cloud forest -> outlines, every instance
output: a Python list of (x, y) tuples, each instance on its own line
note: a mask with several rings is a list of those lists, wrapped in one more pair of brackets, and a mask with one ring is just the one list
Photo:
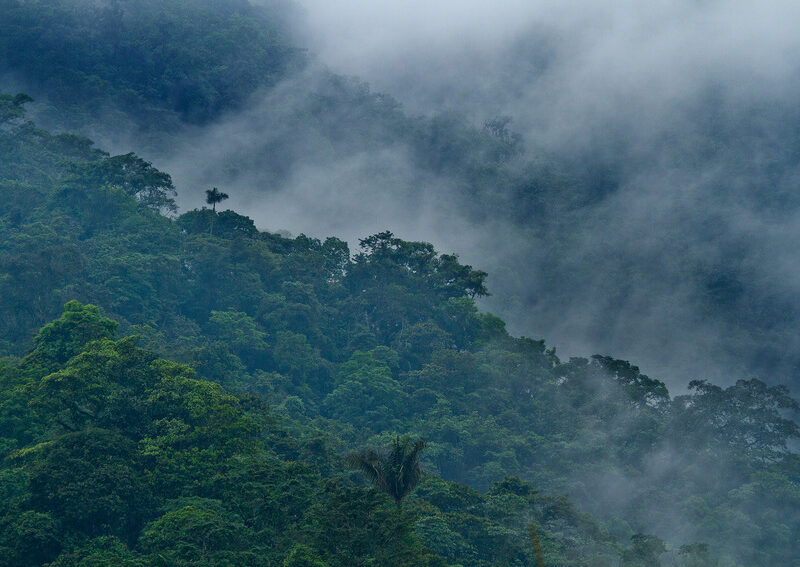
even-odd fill
[(768, 9), (730, 2), (620, 3), (612, 7), (585, 0), (568, 9), (551, 2), (435, 2), (266, 0), (0, 0), (0, 555), (0, 565), (18, 567), (800, 567), (800, 354), (796, 243), (800, 206), (797, 86), (800, 43), (789, 25), (798, 8), (780, 1)]

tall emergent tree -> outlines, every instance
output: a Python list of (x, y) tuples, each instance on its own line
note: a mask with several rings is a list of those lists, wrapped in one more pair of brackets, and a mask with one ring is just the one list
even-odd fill
[(216, 204), (224, 200), (229, 198), (229, 195), (223, 192), (220, 192), (215, 186), (210, 190), (206, 190), (206, 202), (212, 206), (212, 215), (210, 227), (210, 235), (213, 235), (213, 229), (214, 219), (216, 215)]
[(362, 472), (368, 480), (392, 497), (399, 509), (403, 499), (419, 484), (421, 477), (421, 470), (419, 462), (419, 457), (426, 444), (422, 439), (412, 442), (409, 437), (396, 437), (390, 447), (382, 450), (368, 449), (349, 454), (346, 458), (346, 462), (353, 468)]

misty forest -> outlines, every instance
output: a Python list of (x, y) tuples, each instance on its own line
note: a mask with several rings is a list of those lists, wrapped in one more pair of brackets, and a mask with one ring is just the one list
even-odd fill
[(0, 565), (11, 567), (800, 567), (800, 262), (800, 64), (799, 7), (789, 2), (596, 2), (437, 0), (0, 0)]

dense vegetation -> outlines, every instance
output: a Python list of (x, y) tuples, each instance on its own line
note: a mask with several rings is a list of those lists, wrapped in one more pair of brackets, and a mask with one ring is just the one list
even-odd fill
[[(541, 341), (510, 336), (501, 319), (478, 310), (474, 299), (487, 296), (486, 274), (423, 242), (407, 242), (386, 231), (363, 238), (355, 254), (338, 238), (286, 237), (258, 230), (251, 219), (230, 210), (217, 212), (219, 189), (206, 190), (213, 207), (177, 214), (172, 178), (135, 154), (110, 156), (79, 135), (49, 133), (24, 118), (30, 96), (0, 95), (0, 304), (0, 492), (0, 564), (13, 566), (276, 565), (292, 566), (399, 565), (784, 566), (800, 566), (800, 465), (796, 403), (785, 388), (750, 378), (725, 388), (697, 379), (678, 397), (627, 362), (603, 356), (562, 360)], [(574, 230), (616, 186), (621, 163), (570, 164), (585, 180), (569, 179), (551, 159), (531, 159), (504, 117), (475, 128), (460, 115), (409, 118), (394, 99), (314, 66), (282, 29), (283, 2), (173, 0), (41, 1), (0, 0), (0, 74), (47, 101), (35, 110), (46, 125), (101, 133), (145, 130), (150, 150), (193, 141), (196, 130), (245, 107), (254, 92), (271, 91), (262, 108), (246, 116), (263, 136), (206, 165), (209, 186), (227, 179), (280, 187), (309, 156), (323, 165), (377, 148), (401, 152), (415, 174), (404, 198), (418, 198), (426, 179), (444, 180), (453, 192), (447, 205), (474, 221), (509, 219), (531, 247), (519, 251), (520, 266), (536, 257), (552, 313), (562, 313), (573, 299), (565, 285), (564, 258), (582, 236)], [(761, 369), (793, 366), (784, 349), (794, 334), (791, 311), (780, 294), (752, 303), (739, 277), (750, 268), (728, 263), (743, 249), (734, 246), (719, 264), (689, 259), (708, 317), (731, 325), (727, 348)], [(604, 292), (601, 309), (615, 308), (631, 287), (652, 288), (652, 274), (637, 272)], [(724, 119), (685, 147), (687, 157), (715, 152)], [(792, 203), (790, 192), (759, 200), (761, 207), (778, 209)], [(520, 301), (499, 293), (498, 304)]]
[[(0, 182), (5, 203), (0, 212), (0, 284), (2, 352), (9, 356), (0, 367), (0, 436), (1, 464), (0, 561), (9, 565), (521, 565), (535, 565), (537, 546), (546, 565), (796, 565), (800, 552), (800, 456), (790, 448), (800, 435), (791, 413), (798, 407), (785, 388), (745, 379), (726, 389), (695, 380), (684, 395), (671, 397), (664, 384), (626, 362), (601, 356), (563, 361), (541, 341), (509, 336), (501, 319), (477, 310), (474, 299), (486, 293), (485, 274), (424, 243), (404, 241), (387, 232), (365, 237), (356, 255), (339, 239), (286, 238), (256, 229), (252, 220), (233, 211), (194, 210), (174, 218), (161, 214), (174, 210), (172, 179), (135, 155), (108, 156), (77, 135), (47, 133), (23, 118), (27, 96), (0, 96)], [(396, 507), (391, 497), (348, 469), (344, 456), (359, 449), (390, 447), (399, 434), (426, 440), (421, 484)]]

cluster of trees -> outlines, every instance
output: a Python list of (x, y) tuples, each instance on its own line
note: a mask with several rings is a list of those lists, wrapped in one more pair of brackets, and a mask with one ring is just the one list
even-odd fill
[[(543, 496), (517, 477), (504, 477), (484, 493), (422, 472), (418, 462), (425, 443), (396, 437), (385, 450), (366, 449), (341, 457), (329, 432), (300, 426), (273, 412), (256, 396), (226, 392), (218, 385), (198, 378), (191, 367), (162, 359), (136, 345), (142, 337), (114, 338), (120, 324), (101, 315), (98, 307), (70, 301), (60, 317), (44, 326), (34, 338), (34, 347), (22, 358), (0, 364), (0, 469), (3, 497), (0, 506), (0, 561), (14, 567), (113, 565), (136, 567), (167, 565), (322, 566), (379, 565), (389, 566), (598, 565), (652, 566), (666, 548), (656, 536), (634, 535), (625, 546), (562, 497)], [(678, 555), (686, 560), (670, 565), (714, 565), (704, 544), (682, 547)], [(364, 487), (347, 470), (347, 464), (363, 472), (380, 490)]]
[[(215, 384), (195, 378), (192, 368), (164, 360), (136, 346), (136, 337), (113, 340), (118, 324), (101, 316), (97, 307), (72, 302), (61, 317), (42, 328), (35, 338), (35, 346), (23, 359), (0, 367), (0, 435), (2, 439), (2, 501), (0, 513), (0, 563), (10, 566), (161, 565), (253, 566), (286, 565), (443, 565), (413, 535), (412, 516), (394, 511), (387, 496), (355, 486), (341, 471), (345, 466), (323, 446), (290, 434), (258, 398), (231, 395)], [(338, 473), (322, 478), (320, 468), (303, 461), (304, 457)]]
[[(258, 230), (250, 219), (234, 212), (199, 209), (170, 219), (173, 189), (170, 177), (134, 155), (108, 156), (82, 137), (50, 134), (23, 120), (24, 96), (0, 98), (5, 118), (0, 133), (0, 182), (7, 204), (0, 212), (1, 353), (11, 356), (0, 369), (0, 442), (4, 491), (0, 548), (8, 565), (90, 565), (102, 553), (121, 564), (225, 565), (534, 565), (538, 557), (548, 565), (791, 565), (800, 554), (800, 460), (790, 444), (798, 438), (797, 405), (785, 389), (748, 379), (727, 388), (692, 381), (686, 394), (672, 398), (664, 385), (627, 362), (603, 356), (563, 361), (541, 341), (509, 336), (501, 319), (478, 310), (473, 299), (486, 293), (485, 274), (424, 243), (404, 241), (387, 232), (366, 237), (355, 256), (340, 239), (287, 238)], [(369, 490), (341, 456), (359, 450), (351, 459), (378, 487)], [(422, 474), (411, 465), (398, 477), (404, 454), (421, 455)], [(396, 440), (397, 436), (426, 440), (425, 451)], [(113, 339), (116, 330), (138, 338)]]

